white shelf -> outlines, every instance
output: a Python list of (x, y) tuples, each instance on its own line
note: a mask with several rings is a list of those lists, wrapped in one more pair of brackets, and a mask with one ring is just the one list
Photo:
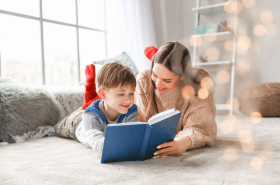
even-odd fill
[(226, 104), (216, 104), (216, 110), (230, 110), (230, 105)]
[(193, 35), (194, 38), (199, 37), (203, 38), (210, 37), (216, 37), (216, 40), (213, 42), (217, 42), (224, 41), (230, 39), (230, 38), (232, 35), (230, 31), (226, 31), (224, 32), (213, 33), (205, 34)]
[(192, 11), (197, 11), (199, 14), (207, 16), (211, 16), (219, 14), (223, 12), (224, 10), (224, 6), (229, 4), (229, 2), (224, 2), (226, 3), (223, 3), (212, 5), (202, 7), (194, 8), (193, 7)]
[(218, 61), (216, 62), (212, 62), (198, 63), (194, 63), (193, 66), (200, 66), (215, 65), (230, 64), (232, 64), (232, 62), (230, 61)]

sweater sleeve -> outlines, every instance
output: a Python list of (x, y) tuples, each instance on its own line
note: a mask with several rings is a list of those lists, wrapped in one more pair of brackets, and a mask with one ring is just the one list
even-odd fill
[(96, 151), (102, 151), (105, 137), (104, 136), (102, 123), (100, 123), (100, 121), (97, 116), (93, 113), (83, 113), (82, 118), (82, 120), (78, 127), (76, 131), (76, 136), (78, 140), (86, 146), (91, 148)]
[(135, 93), (135, 104), (137, 105), (138, 109), (138, 121), (144, 122), (143, 121), (147, 119), (145, 119), (145, 115), (147, 107), (147, 100), (146, 93), (148, 93), (144, 91), (147, 85), (146, 79), (144, 73), (140, 73), (137, 77), (137, 81)]
[(197, 96), (196, 96), (191, 99), (190, 98), (189, 106), (183, 118), (183, 127), (181, 131), (179, 131), (175, 137), (175, 140), (184, 137), (190, 137), (190, 138), (192, 142), (191, 146), (189, 149), (199, 148), (208, 145), (213, 145), (216, 139), (217, 135), (217, 128), (215, 120), (216, 108), (214, 102), (213, 96), (213, 92), (209, 90), (209, 96), (205, 99), (201, 99)]

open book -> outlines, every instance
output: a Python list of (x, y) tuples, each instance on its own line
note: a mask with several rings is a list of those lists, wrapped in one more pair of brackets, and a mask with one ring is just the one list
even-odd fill
[(178, 123), (180, 119), (181, 113), (180, 111), (174, 109), (170, 109), (152, 116), (147, 122), (134, 122), (114, 124), (109, 124), (106, 128), (105, 138), (102, 156), (101, 163), (115, 162), (120, 161), (143, 160), (152, 158), (157, 150), (157, 146), (163, 143), (173, 141), (175, 136)]

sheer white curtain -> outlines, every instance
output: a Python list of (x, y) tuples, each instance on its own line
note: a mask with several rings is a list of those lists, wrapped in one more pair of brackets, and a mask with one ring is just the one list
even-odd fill
[(142, 71), (150, 68), (150, 61), (145, 57), (144, 52), (145, 48), (152, 45), (156, 46), (156, 37), (154, 21), (151, 2), (150, 0), (106, 0), (107, 30), (108, 28), (108, 56), (114, 56), (124, 51), (130, 56), (136, 65), (138, 71)]

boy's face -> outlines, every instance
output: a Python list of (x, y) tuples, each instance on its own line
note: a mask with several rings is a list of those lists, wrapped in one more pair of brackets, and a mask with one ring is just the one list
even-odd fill
[(136, 91), (129, 86), (121, 86), (119, 85), (118, 87), (105, 89), (104, 92), (105, 97), (103, 98), (108, 106), (110, 113), (126, 114), (127, 113), (129, 108), (132, 107), (132, 106), (134, 102), (134, 91)]

